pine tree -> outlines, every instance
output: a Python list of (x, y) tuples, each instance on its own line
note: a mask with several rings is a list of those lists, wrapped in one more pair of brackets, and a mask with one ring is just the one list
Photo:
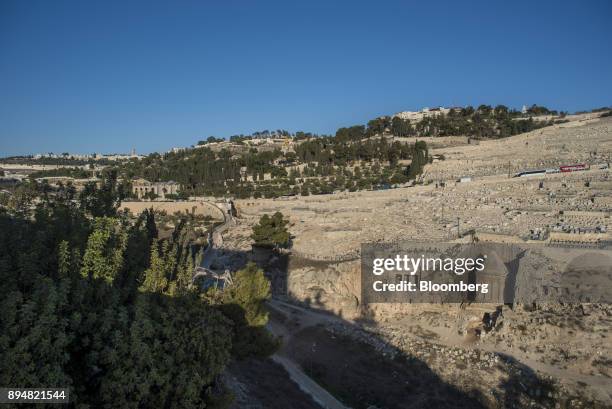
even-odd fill
[(117, 220), (110, 218), (99, 218), (95, 220), (93, 231), (89, 237), (83, 258), (81, 272), (82, 277), (97, 279), (102, 279), (111, 284), (119, 272), (123, 264), (123, 257), (127, 242), (127, 234), (122, 229), (116, 234)]
[(145, 272), (145, 278), (141, 288), (144, 291), (156, 293), (161, 293), (166, 290), (168, 284), (168, 280), (166, 276), (166, 261), (164, 258), (164, 253), (167, 249), (167, 245), (165, 241), (160, 252), (158, 240), (154, 240), (151, 246), (150, 257), (150, 266)]
[(288, 246), (290, 239), (290, 235), (287, 229), (288, 220), (284, 219), (283, 214), (277, 211), (272, 217), (266, 214), (261, 217), (259, 223), (253, 227), (253, 232), (251, 236), (257, 246), (266, 247), (276, 247), (274, 246), (284, 247)]
[(235, 273), (233, 280), (234, 284), (223, 292), (222, 297), (221, 311), (234, 322), (234, 343), (232, 347), (233, 353), (240, 358), (251, 356), (266, 356), (274, 352), (280, 344), (265, 328), (268, 318), (268, 313), (265, 306), (265, 302), (270, 296), (270, 283), (262, 271), (253, 263), (249, 263), (245, 268)]
[(69, 243), (64, 240), (60, 242), (58, 252), (58, 273), (60, 277), (70, 277), (72, 267), (71, 262), (71, 255), (69, 247)]

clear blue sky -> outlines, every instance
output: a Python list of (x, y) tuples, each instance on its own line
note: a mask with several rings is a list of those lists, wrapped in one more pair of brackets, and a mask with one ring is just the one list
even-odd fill
[(274, 2), (252, 1), (43, 1), (0, 0), (0, 156), (44, 152), (128, 152), (133, 146), (139, 152), (164, 151), (174, 146), (188, 146), (212, 134), (220, 137), (266, 129), (284, 129), (331, 133), (341, 126), (363, 123), (377, 116), (425, 106), (503, 103), (516, 108), (533, 102), (569, 112), (612, 104), (612, 6), (610, 1), (432, 1), (282, 1)]

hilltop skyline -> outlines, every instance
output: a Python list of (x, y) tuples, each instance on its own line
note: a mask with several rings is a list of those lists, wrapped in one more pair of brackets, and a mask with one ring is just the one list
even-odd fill
[[(200, 146), (204, 146), (211, 142), (210, 138), (215, 142), (232, 141), (235, 136), (237, 139), (250, 138), (257, 138), (291, 137), (289, 138), (302, 137), (305, 135), (319, 137), (333, 137), (335, 131), (325, 134), (312, 133), (307, 130), (300, 130), (296, 131), (271, 127), (242, 134), (210, 136), (206, 137), (204, 136), (196, 138), (197, 140), (190, 144), (182, 146), (173, 146), (167, 149), (145, 152), (138, 151), (136, 147), (129, 148), (129, 151), (121, 151), (109, 152), (105, 151), (91, 152), (77, 152), (64, 150), (58, 151), (49, 151), (33, 152), (22, 154), (0, 156), (0, 158), (21, 157), (32, 157), (36, 159), (44, 157), (53, 158), (58, 158), (62, 157), (80, 159), (90, 159), (96, 157), (100, 158), (110, 156), (141, 157), (156, 153), (166, 153), (175, 152)], [(451, 107), (433, 106), (435, 107), (424, 107), (420, 110), (414, 111), (399, 111), (389, 115), (382, 115), (376, 118), (382, 118), (386, 117), (391, 118), (397, 116), (403, 119), (407, 119), (415, 126), (420, 120), (422, 113), (429, 113), (429, 115), (436, 115), (436, 112), (447, 112), (451, 109), (457, 112), (468, 106), (462, 107), (457, 106)], [(513, 107), (505, 107), (511, 111), (522, 112), (529, 117), (527, 110), (529, 106), (523, 105), (520, 109)], [(552, 110), (555, 114), (559, 113), (576, 114), (571, 112)], [(362, 125), (365, 127), (369, 120), (365, 120), (361, 123), (349, 125)], [(533, 103), (531, 106), (538, 108), (543, 108)], [(493, 108), (497, 105), (488, 105)], [(470, 106), (475, 109), (479, 106)], [(549, 114), (541, 114), (545, 116)]]
[(52, 3), (5, 1), (0, 7), (0, 86), (4, 92), (0, 104), (0, 156), (54, 152), (89, 153), (166, 151), (175, 146), (189, 146), (209, 136), (225, 137), (266, 129), (282, 129), (330, 134), (340, 127), (363, 123), (378, 116), (430, 106), (502, 104), (519, 109), (522, 105), (535, 103), (570, 112), (610, 105), (612, 58), (607, 51), (612, 29), (607, 22), (612, 10), (608, 2), (570, 3), (513, 3), (513, 7), (479, 2), (466, 5), (444, 2), (433, 5), (389, 1), (380, 4), (311, 2), (297, 5), (269, 2), (257, 4), (234, 2), (225, 5), (189, 1), (176, 8), (159, 3), (107, 3), (96, 5), (65, 1)]

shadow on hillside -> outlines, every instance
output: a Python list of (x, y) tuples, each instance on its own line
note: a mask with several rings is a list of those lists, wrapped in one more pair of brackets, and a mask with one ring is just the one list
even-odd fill
[(242, 409), (246, 408), (253, 409), (284, 408), (299, 409), (324, 409), (315, 402), (310, 395), (301, 390), (297, 384), (290, 379), (285, 369), (270, 358), (250, 358), (243, 360), (232, 361), (223, 377), (223, 382), (233, 393), (235, 399), (229, 409)]
[[(532, 369), (509, 356), (499, 355), (500, 363), (489, 369), (492, 373), (503, 370), (502, 380), (486, 397), (482, 394), (487, 389), (474, 383), (470, 367), (449, 357), (440, 357), (455, 367), (457, 378), (462, 380), (462, 387), (449, 383), (443, 379), (422, 359), (414, 352), (400, 351), (381, 336), (359, 328), (360, 324), (375, 326), (374, 313), (366, 308), (361, 308), (361, 316), (350, 321), (343, 317), (342, 311), (335, 313), (324, 310), (323, 291), (316, 292), (313, 298), (297, 299), (288, 291), (288, 277), (291, 254), (287, 252), (277, 253), (271, 251), (267, 260), (254, 260), (265, 272), (271, 283), (273, 298), (303, 309), (309, 314), (315, 314), (321, 322), (305, 326), (298, 317), (300, 313), (271, 314), (270, 319), (285, 328), (288, 334), (284, 336), (284, 343), (279, 353), (288, 357), (301, 366), (302, 370), (345, 404), (356, 409), (373, 407), (386, 408), (504, 408), (529, 406), (532, 402), (548, 407), (554, 407), (556, 392), (553, 383), (538, 376)], [(251, 253), (222, 250), (221, 257), (225, 260), (232, 260), (232, 271), (241, 268), (254, 259)], [(325, 262), (312, 261), (321, 267), (325, 269)]]
[(464, 391), (444, 381), (422, 360), (401, 354), (394, 356), (384, 355), (369, 342), (383, 344), (382, 339), (372, 339), (367, 343), (347, 335), (329, 330), (321, 325), (304, 328), (296, 333), (287, 343), (282, 352), (298, 363), (306, 373), (345, 404), (353, 408), (365, 409), (373, 406), (381, 408), (485, 408), (481, 394), (477, 389)]
[[(346, 405), (356, 409), (374, 407), (391, 409), (400, 408), (485, 408), (484, 399), (477, 389), (464, 391), (444, 381), (422, 360), (395, 351), (394, 357), (383, 355), (379, 350), (389, 350), (393, 348), (377, 335), (370, 335), (370, 343), (355, 339), (347, 335), (331, 331), (323, 325), (315, 325), (302, 328), (297, 324), (291, 322), (295, 317), (287, 316), (274, 310), (270, 316), (275, 325), (283, 326), (289, 335), (284, 336), (284, 343), (279, 353), (288, 357), (300, 366), (302, 370)], [(299, 302), (291, 297), (287, 290), (287, 278), (290, 254), (284, 253), (274, 253), (264, 262), (258, 262), (271, 282), (273, 295), (305, 307), (316, 307), (316, 313), (345, 326), (354, 325), (337, 314), (320, 310), (324, 305), (320, 296)], [(253, 257), (248, 254), (224, 250), (220, 255), (221, 259), (241, 261), (232, 265), (234, 270), (243, 266)], [(280, 408), (288, 401), (279, 396), (278, 405), (268, 407)], [(275, 380), (260, 377), (257, 382), (266, 384)], [(372, 322), (372, 316), (364, 313), (363, 322)], [(372, 344), (380, 346), (375, 348)]]

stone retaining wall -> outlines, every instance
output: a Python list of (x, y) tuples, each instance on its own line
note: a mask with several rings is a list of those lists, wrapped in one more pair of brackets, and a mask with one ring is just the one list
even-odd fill
[(119, 208), (119, 210), (127, 209), (135, 215), (142, 213), (146, 209), (152, 208), (158, 211), (164, 211), (169, 214), (180, 213), (193, 213), (197, 215), (209, 216), (214, 219), (223, 220), (223, 213), (218, 207), (211, 203), (203, 201), (188, 201), (174, 202), (143, 201), (139, 202), (122, 202)]

